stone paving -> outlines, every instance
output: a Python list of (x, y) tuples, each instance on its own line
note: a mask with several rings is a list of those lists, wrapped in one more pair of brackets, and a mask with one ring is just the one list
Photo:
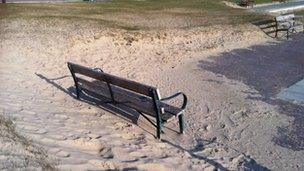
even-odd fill
[(294, 1), (283, 3), (278, 3), (263, 5), (256, 6), (252, 9), (257, 12), (267, 13), (268, 12), (272, 13), (281, 12), (287, 12), (287, 11), (303, 9), (304, 7), (304, 1), (302, 0), (300, 1)]
[(294, 84), (286, 89), (285, 89), (278, 94), (278, 98), (285, 100), (294, 102), (295, 103), (304, 105), (304, 79)]

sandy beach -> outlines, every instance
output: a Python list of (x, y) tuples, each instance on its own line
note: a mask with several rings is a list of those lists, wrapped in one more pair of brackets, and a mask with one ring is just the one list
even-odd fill
[[(277, 99), (275, 94), (303, 78), (304, 62), (304, 34), (295, 35), (291, 40), (275, 40), (268, 37), (257, 27), (251, 24), (242, 24), (237, 27), (229, 25), (218, 25), (185, 29), (171, 28), (156, 30), (127, 31), (119, 28), (104, 28), (91, 22), (75, 22), (53, 19), (52, 22), (33, 19), (18, 18), (13, 20), (1, 19), (0, 26), (0, 108), (3, 114), (14, 122), (17, 131), (22, 135), (32, 140), (34, 144), (43, 148), (50, 158), (47, 162), (54, 164), (58, 169), (67, 170), (274, 170), (304, 170), (304, 138), (302, 130), (304, 123), (304, 107), (299, 105)], [(160, 88), (162, 96), (167, 96), (179, 90), (185, 92), (190, 100), (185, 113), (186, 131), (183, 135), (177, 134), (177, 121), (167, 124), (162, 141), (155, 139), (155, 129), (140, 116), (127, 117), (75, 99), (74, 83), (66, 65), (68, 61), (91, 67), (100, 67), (106, 72)], [(0, 153), (0, 169), (9, 170), (13, 167), (26, 170), (27, 166), (5, 165), (4, 153)], [(14, 161), (23, 160), (11, 154), (10, 160)], [(33, 164), (33, 168), (43, 169), (43, 166)], [(4, 146), (6, 141), (1, 139), (0, 147)], [(18, 152), (24, 154), (29, 152), (25, 151)]]

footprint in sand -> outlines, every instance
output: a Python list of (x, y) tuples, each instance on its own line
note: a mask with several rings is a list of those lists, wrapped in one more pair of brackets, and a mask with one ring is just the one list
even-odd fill
[(141, 164), (136, 167), (140, 170), (152, 170), (150, 171), (154, 170), (163, 171), (167, 171), (172, 170), (163, 165), (159, 163), (147, 163), (145, 164)]
[(29, 125), (25, 125), (21, 126), (21, 130), (22, 129), (26, 131), (35, 132), (39, 130), (39, 128), (35, 126)]
[(79, 139), (71, 140), (65, 140), (64, 143), (68, 145), (76, 146), (83, 149), (91, 150), (95, 151), (99, 151), (99, 149), (103, 146), (101, 142), (99, 141), (101, 140), (95, 139), (88, 140), (84, 138), (77, 138)]
[(123, 130), (121, 129), (132, 127), (132, 124), (123, 122), (117, 122), (115, 123), (114, 124), (114, 129), (117, 130)]
[(101, 136), (102, 135), (94, 134), (88, 134), (86, 135), (92, 139), (99, 139)]
[(25, 114), (34, 115), (36, 115), (36, 112), (31, 111), (27, 110), (23, 110), (19, 113)]
[(116, 169), (116, 167), (114, 163), (109, 161), (94, 160), (90, 160), (89, 163), (97, 167), (102, 170), (112, 170)]
[(69, 134), (68, 136), (67, 134), (67, 139), (71, 140), (75, 140), (80, 138), (80, 135), (74, 134)]
[(70, 118), (66, 115), (56, 114), (53, 116), (57, 119), (64, 120), (66, 120)]
[(49, 135), (49, 138), (56, 140), (65, 140), (68, 138), (62, 135)]

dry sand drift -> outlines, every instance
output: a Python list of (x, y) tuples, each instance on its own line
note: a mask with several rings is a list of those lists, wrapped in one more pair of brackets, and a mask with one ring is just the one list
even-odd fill
[[(172, 29), (157, 31), (137, 31), (131, 32), (115, 29), (103, 28), (92, 23), (76, 23), (65, 20), (54, 20), (50, 22), (21, 19), (8, 20), (2, 19), (0, 25), (1, 29), (0, 36), (0, 106), (4, 113), (13, 119), (19, 132), (44, 148), (50, 155), (58, 160), (58, 168), (77, 170), (93, 169), (186, 170), (212, 170), (216, 168), (220, 170), (244, 170), (248, 169), (259, 170), (302, 170), (304, 158), (303, 134), (297, 130), (303, 128), (303, 107), (274, 99), (276, 93), (303, 77), (303, 51), (304, 39), (303, 35), (296, 36), (292, 41), (275, 42), (266, 37), (260, 30), (250, 25), (243, 25), (239, 27), (225, 26), (216, 26), (183, 30)], [(153, 136), (155, 130), (140, 117), (133, 123), (129, 119), (79, 101), (73, 98), (73, 82), (66, 65), (67, 60), (87, 66), (100, 67), (107, 72), (148, 84), (158, 86), (165, 97), (177, 90), (184, 91), (190, 99), (186, 114), (187, 127), (184, 136), (166, 128), (163, 142), (156, 140)], [(177, 128), (176, 123), (170, 123), (168, 127)], [(0, 157), (0, 163), (6, 162), (5, 157)]]

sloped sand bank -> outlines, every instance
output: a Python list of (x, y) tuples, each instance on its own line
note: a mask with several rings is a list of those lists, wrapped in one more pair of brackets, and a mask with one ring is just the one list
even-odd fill
[[(231, 170), (248, 168), (255, 169), (303, 169), (303, 142), (297, 132), (291, 132), (293, 144), (288, 142), (294, 149), (280, 142), (280, 135), (277, 128), (284, 128), (286, 132), (295, 130), (292, 126), (295, 112), (303, 110), (300, 106), (270, 101), (277, 91), (291, 82), (304, 76), (300, 74), (303, 52), (302, 48), (293, 48), (291, 61), (283, 51), (291, 47), (303, 45), (303, 37), (299, 36), (290, 42), (275, 42), (266, 37), (261, 31), (251, 25), (231, 26), (217, 26), (184, 30), (175, 29), (154, 31), (138, 31), (134, 32), (103, 28), (90, 23), (75, 23), (64, 20), (54, 20), (47, 22), (32, 19), (28, 20), (18, 19), (7, 21), (3, 19), (0, 26), (5, 29), (1, 32), (0, 53), (0, 97), (1, 101), (0, 106), (6, 114), (14, 118), (19, 131), (43, 146), (49, 154), (59, 160), (58, 168), (78, 170), (91, 169), (110, 169), (175, 170), (227, 169)], [(73, 82), (66, 65), (67, 60), (84, 65), (101, 68), (107, 72), (160, 87), (162, 95), (166, 96), (177, 90), (184, 91), (189, 97), (189, 104), (186, 114), (187, 130), (184, 136), (166, 128), (163, 143), (153, 138), (155, 130), (139, 116), (122, 116), (77, 100), (73, 98)], [(297, 75), (287, 80), (279, 76), (286, 66), (293, 66)], [(271, 74), (267, 67), (276, 67), (278, 74)], [(168, 128), (177, 129), (176, 123), (169, 123)], [(268, 79), (272, 84), (263, 88)], [(279, 69), (285, 61), (287, 65)], [(262, 77), (264, 71), (268, 77)], [(277, 59), (281, 63), (274, 63)], [(288, 113), (288, 109), (295, 109)], [(283, 104), (287, 109), (282, 109)], [(276, 82), (277, 78), (282, 78)]]

